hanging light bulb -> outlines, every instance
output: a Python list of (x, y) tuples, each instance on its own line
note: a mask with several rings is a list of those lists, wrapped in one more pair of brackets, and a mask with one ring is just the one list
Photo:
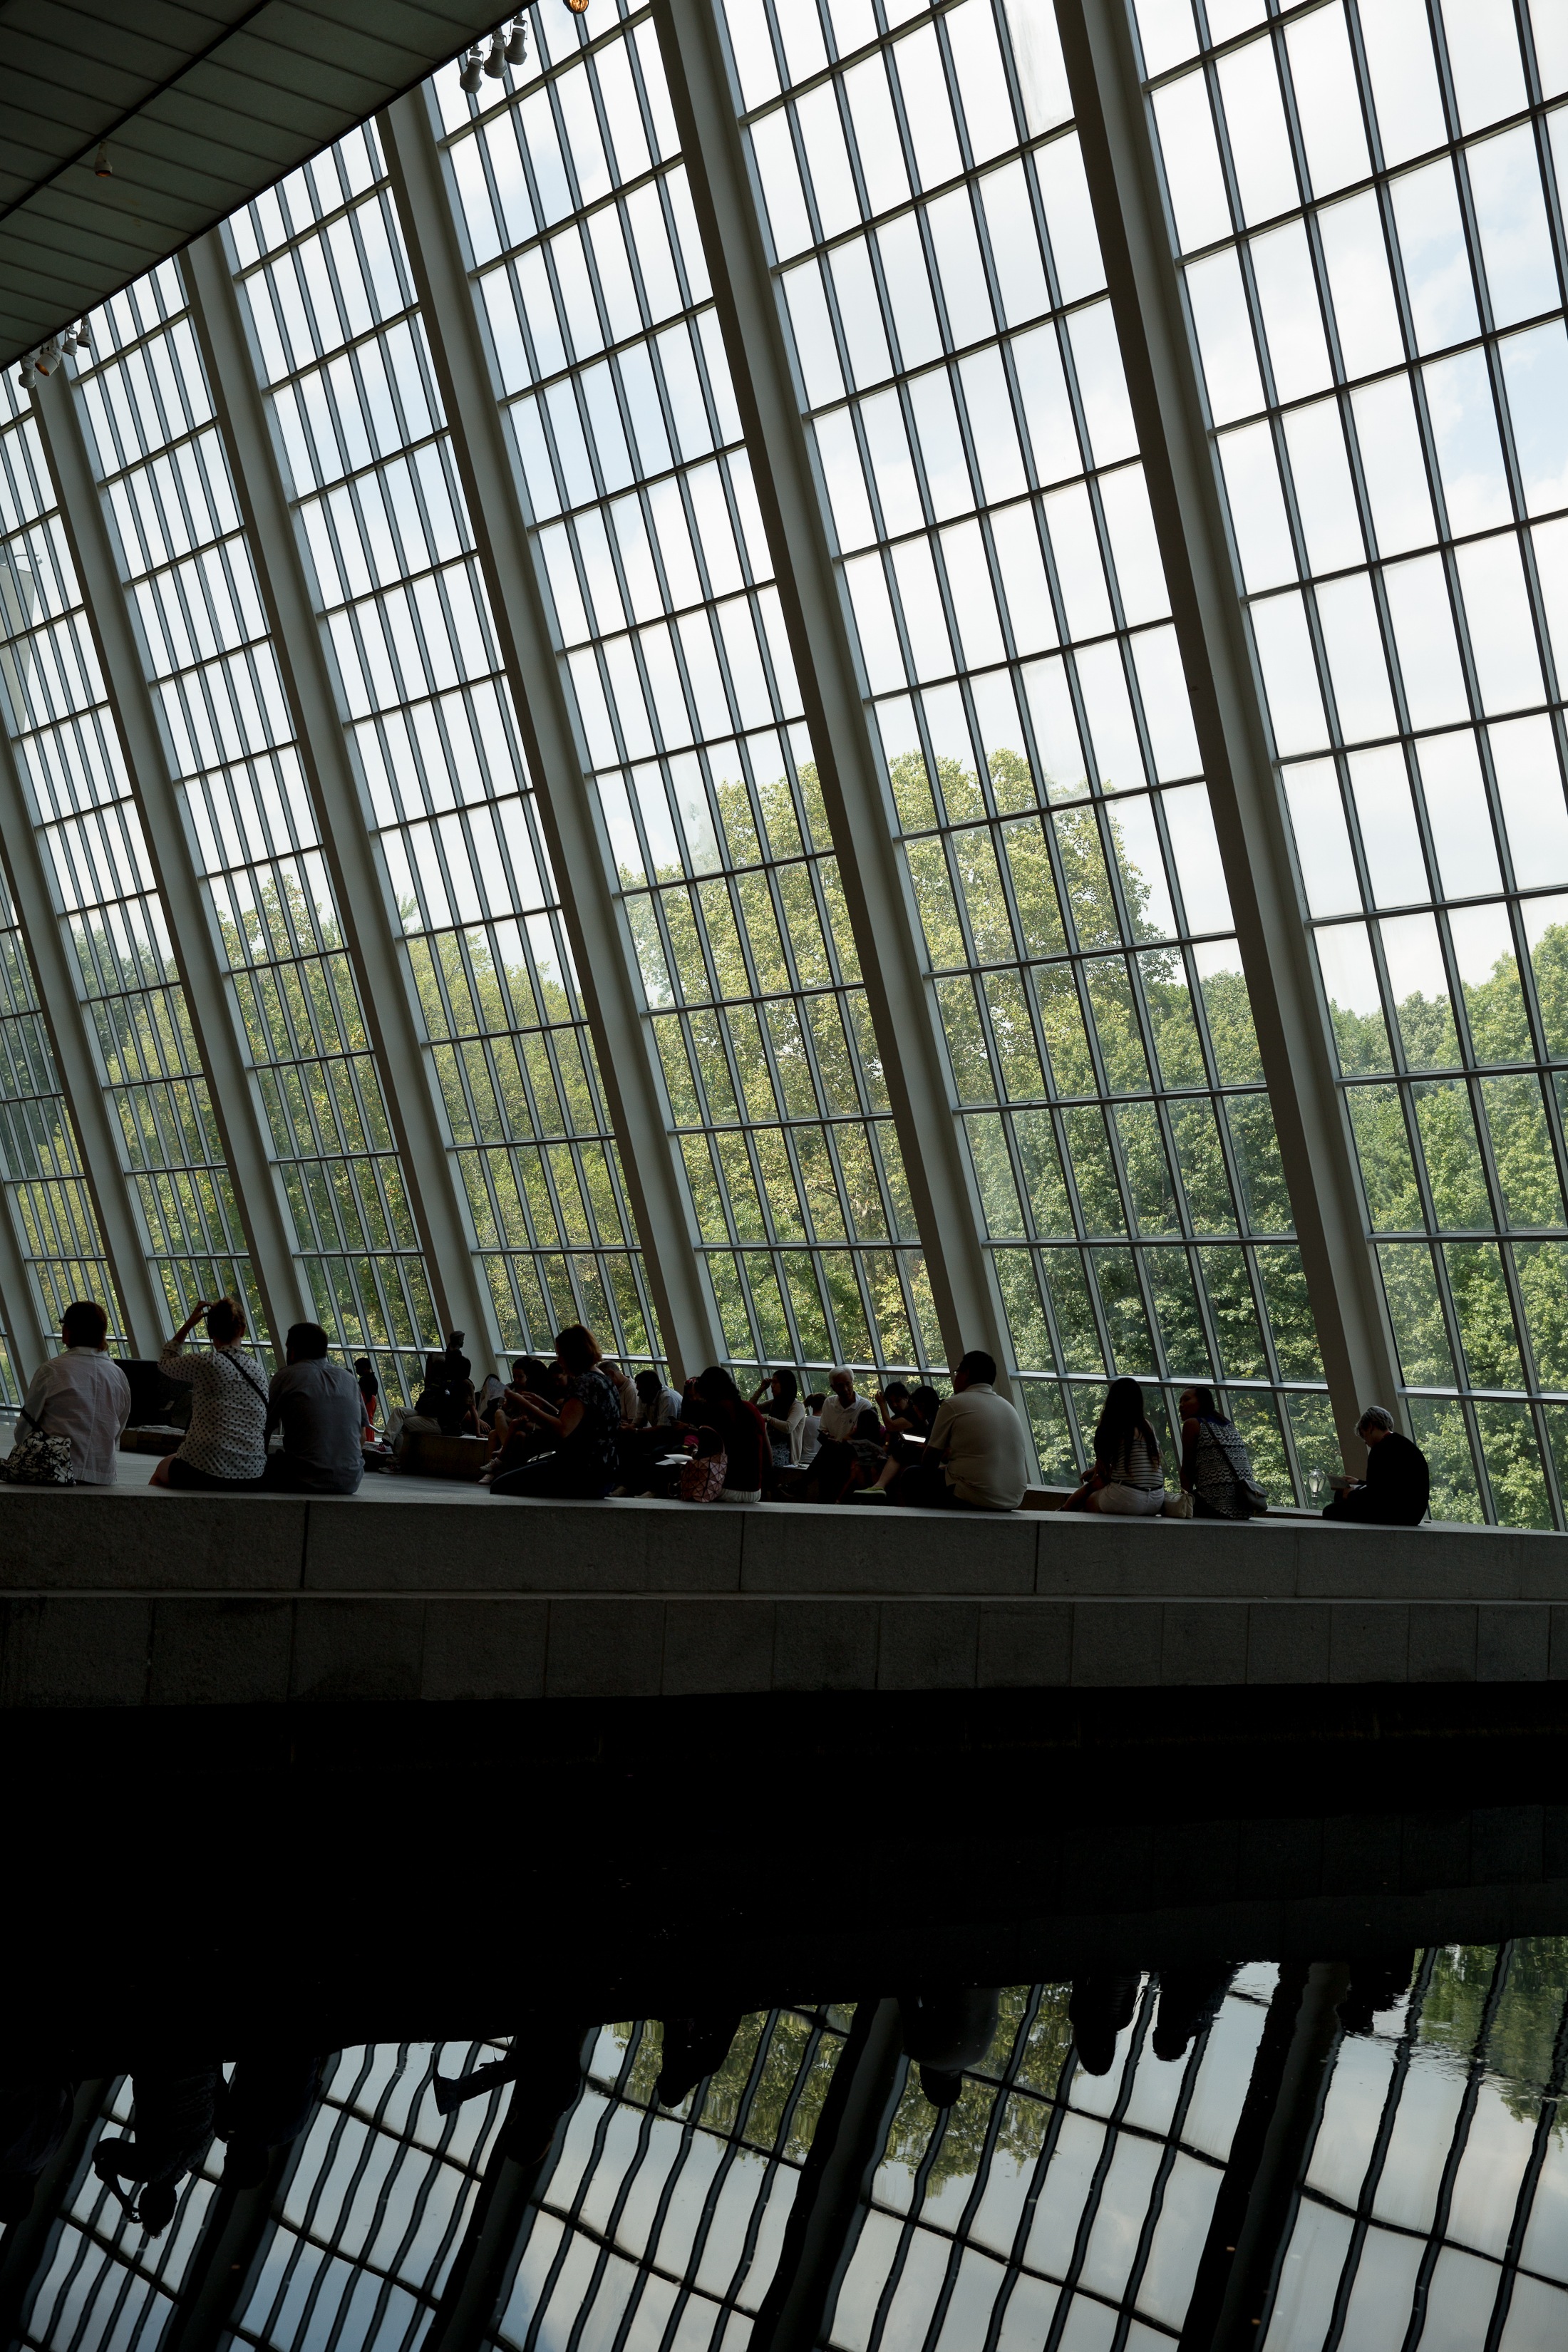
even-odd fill
[(526, 17), (520, 16), (512, 26), (507, 39), (505, 49), (506, 63), (515, 68), (523, 65), (528, 56), (528, 26)]
[(476, 95), (481, 90), (484, 67), (480, 47), (477, 44), (468, 50), (459, 77), (460, 88), (468, 95)]
[(502, 78), (505, 68), (505, 49), (502, 33), (498, 29), (492, 36), (490, 47), (484, 65), (484, 73), (494, 79)]
[(93, 168), (97, 176), (105, 177), (112, 175), (112, 166), (109, 158), (107, 142), (100, 143), (96, 155)]

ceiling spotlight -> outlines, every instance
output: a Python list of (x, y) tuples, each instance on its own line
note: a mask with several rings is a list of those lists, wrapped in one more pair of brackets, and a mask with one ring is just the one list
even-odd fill
[(97, 176), (105, 177), (112, 175), (112, 166), (109, 158), (107, 142), (100, 143), (97, 152), (93, 168)]
[(90, 346), (89, 328), (87, 320), (78, 322), (75, 331), (78, 347), (84, 352), (89, 350)]
[(480, 47), (476, 44), (468, 51), (459, 79), (460, 88), (468, 95), (476, 95), (481, 90), (484, 67)]
[(503, 35), (499, 29), (492, 37), (490, 48), (484, 63), (484, 73), (490, 78), (500, 79), (504, 74), (506, 59)]
[(528, 52), (528, 25), (525, 17), (519, 17), (512, 26), (507, 39), (504, 53), (507, 64), (514, 68), (520, 67), (525, 62)]
[(581, 16), (586, 13), (588, 0), (566, 0), (566, 4), (574, 14)]
[(22, 388), (31, 391), (37, 383), (38, 373), (34, 357), (28, 354), (21, 363), (18, 380)]
[(73, 329), (68, 328), (59, 341), (62, 354), (68, 355), (74, 352), (77, 348), (77, 338)]
[(36, 363), (39, 373), (47, 375), (58, 364), (61, 354), (58, 339), (51, 336), (36, 354)]

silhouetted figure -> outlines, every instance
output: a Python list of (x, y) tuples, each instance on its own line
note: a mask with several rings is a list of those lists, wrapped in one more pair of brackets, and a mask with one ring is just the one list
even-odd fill
[(503, 2057), (483, 2063), (462, 2076), (434, 2076), (433, 2094), (438, 2112), (447, 2116), (469, 2099), (487, 2095), (508, 2084), (515, 2085), (501, 2130), (506, 2155), (521, 2164), (537, 2163), (548, 2150), (560, 2117), (577, 2097), (583, 2078), (582, 2046), (587, 2028), (578, 2019), (543, 2020), (533, 2022), (515, 2038)]
[(226, 2186), (247, 2188), (258, 2185), (265, 2177), (268, 2158), (275, 2149), (290, 2144), (306, 2128), (320, 2095), (324, 2057), (319, 2054), (282, 2051), (241, 2057), (216, 2102), (216, 2130), (227, 2146), (222, 2178)]
[(995, 1989), (964, 1988), (952, 1990), (900, 1995), (904, 2054), (919, 2065), (922, 2093), (931, 2105), (943, 2110), (954, 2105), (961, 2093), (963, 2072), (978, 2064), (990, 2047), (996, 2027), (1000, 1995)]
[(1140, 1971), (1095, 1973), (1074, 1980), (1068, 2002), (1068, 2016), (1073, 2028), (1079, 2063), (1089, 2074), (1099, 2076), (1109, 2073), (1114, 2062), (1117, 2039), (1131, 2021), (1141, 1979)]
[(1196, 2036), (1206, 2030), (1213, 2022), (1239, 1967), (1239, 1962), (1201, 1960), (1161, 1970), (1158, 2011), (1152, 2038), (1153, 2055), (1167, 2063), (1181, 2060)]
[(30, 2210), (37, 2179), (61, 2142), (73, 2113), (77, 2085), (61, 2075), (0, 2082), (0, 2226), (22, 2220)]
[[(149, 2234), (159, 2235), (174, 2216), (181, 2179), (199, 2163), (214, 2135), (216, 2103), (223, 2081), (216, 2064), (180, 2073), (161, 2070), (139, 2071), (132, 2074), (133, 2137), (100, 2139), (93, 2154), (93, 2169)], [(124, 2181), (142, 2184), (140, 2195), (132, 2200), (120, 2185)]]
[(1351, 1984), (1344, 1999), (1337, 2005), (1342, 2028), (1347, 2034), (1372, 2034), (1375, 2013), (1394, 2007), (1408, 1990), (1413, 1975), (1413, 1956), (1410, 1951), (1365, 1955), (1351, 1960)]
[(1430, 1468), (1421, 1449), (1395, 1429), (1392, 1414), (1381, 1405), (1373, 1405), (1364, 1412), (1356, 1426), (1368, 1449), (1365, 1480), (1335, 1496), (1322, 1513), (1323, 1517), (1391, 1526), (1416, 1526), (1429, 1508)]
[(742, 2020), (739, 2013), (728, 2012), (721, 2015), (668, 2018), (664, 2022), (663, 2062), (655, 2094), (659, 2105), (678, 2106), (696, 2085), (723, 2064)]

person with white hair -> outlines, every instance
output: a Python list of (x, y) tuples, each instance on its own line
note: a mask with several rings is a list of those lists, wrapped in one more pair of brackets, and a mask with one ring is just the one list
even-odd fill
[(1323, 1510), (1324, 1518), (1390, 1526), (1416, 1526), (1426, 1515), (1431, 1477), (1426, 1458), (1418, 1446), (1396, 1430), (1391, 1412), (1375, 1403), (1364, 1411), (1356, 1427), (1368, 1448), (1366, 1477), (1336, 1496)]

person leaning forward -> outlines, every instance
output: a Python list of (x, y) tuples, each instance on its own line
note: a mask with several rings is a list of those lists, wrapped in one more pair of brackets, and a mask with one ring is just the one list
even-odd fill
[(1390, 1526), (1416, 1526), (1426, 1516), (1431, 1476), (1426, 1456), (1416, 1445), (1395, 1429), (1392, 1414), (1379, 1404), (1368, 1407), (1356, 1425), (1368, 1449), (1366, 1478), (1335, 1496), (1321, 1513), (1326, 1519)]

